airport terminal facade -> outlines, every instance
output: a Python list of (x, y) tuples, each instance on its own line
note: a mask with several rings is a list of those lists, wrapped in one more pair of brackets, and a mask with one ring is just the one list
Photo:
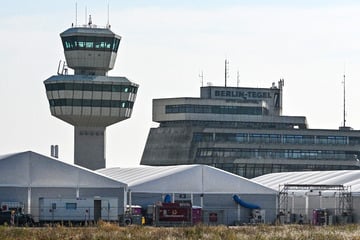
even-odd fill
[(157, 166), (166, 165), (191, 164), (206, 164), (249, 178), (276, 172), (326, 170), (359, 169), (360, 145), (360, 132), (347, 127), (341, 127), (337, 129), (309, 129), (305, 116), (282, 116), (282, 102), (283, 80), (280, 80), (277, 85), (273, 83), (270, 88), (254, 88), (211, 86), (201, 87), (200, 98), (177, 98), (153, 99), (153, 121), (160, 123), (158, 128), (151, 128), (148, 137), (140, 164)]

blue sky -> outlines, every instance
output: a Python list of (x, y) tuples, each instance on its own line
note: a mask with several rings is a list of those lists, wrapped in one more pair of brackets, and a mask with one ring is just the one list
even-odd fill
[[(225, 57), (230, 61), (230, 85), (236, 86), (236, 72), (240, 71), (240, 85), (248, 87), (269, 87), (281, 78), (285, 79), (283, 115), (306, 116), (311, 128), (338, 128), (342, 123), (342, 76), (345, 68), (347, 79), (347, 123), (355, 129), (360, 129), (360, 114), (357, 110), (360, 103), (360, 96), (357, 90), (360, 86), (360, 34), (358, 28), (360, 21), (360, 2), (354, 1), (244, 1), (113, 1), (83, 1), (77, 1), (79, 25), (85, 22), (85, 5), (95, 24), (105, 25), (107, 21), (107, 3), (110, 2), (110, 21), (113, 31), (122, 36), (118, 57), (114, 69), (108, 73), (113, 76), (125, 76), (140, 85), (139, 91), (132, 118), (109, 127), (107, 131), (107, 154), (108, 166), (133, 166), (139, 163), (149, 129), (158, 125), (151, 120), (151, 102), (153, 98), (176, 97), (198, 97), (200, 84), (199, 73), (204, 71), (204, 84), (223, 85), (223, 67)], [(51, 144), (60, 144), (60, 158), (67, 162), (73, 162), (73, 127), (51, 116), (48, 107), (43, 81), (56, 73), (58, 62), (64, 58), (59, 34), (68, 28), (75, 19), (75, 1), (5, 1), (0, 10), (0, 47), (0, 93), (1, 125), (0, 154), (30, 150), (49, 155)]]

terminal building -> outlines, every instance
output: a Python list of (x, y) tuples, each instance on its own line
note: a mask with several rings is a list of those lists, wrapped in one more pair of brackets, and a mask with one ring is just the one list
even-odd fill
[(360, 143), (360, 131), (353, 130), (349, 127), (341, 127), (337, 129), (309, 129), (305, 116), (282, 116), (282, 104), (283, 80), (279, 80), (277, 86), (274, 82), (270, 88), (256, 88), (209, 86), (201, 87), (200, 98), (190, 98), (186, 97), (178, 98), (153, 99), (153, 121), (159, 123), (159, 127), (150, 129), (140, 164), (156, 166), (187, 164), (204, 164), (216, 167), (235, 174), (249, 178), (256, 177), (268, 173), (298, 171), (346, 170), (359, 169)]
[[(89, 169), (94, 170), (106, 167), (105, 152), (105, 147), (106, 127), (131, 117), (132, 110), (135, 102), (138, 86), (125, 77), (115, 76), (108, 76), (108, 71), (113, 69), (117, 55), (118, 48), (120, 43), (121, 37), (111, 31), (109, 25), (105, 27), (99, 27), (93, 24), (90, 17), (88, 25), (74, 26), (60, 34), (65, 54), (66, 62), (62, 67), (59, 65), (58, 75), (54, 75), (44, 81), (47, 97), (49, 101), (50, 109), (52, 115), (74, 126), (74, 152), (75, 164)], [(74, 75), (68, 74), (67, 67), (74, 69)]]

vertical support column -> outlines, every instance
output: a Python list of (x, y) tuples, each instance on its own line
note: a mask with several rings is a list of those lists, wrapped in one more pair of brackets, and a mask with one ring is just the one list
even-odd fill
[(309, 220), (309, 211), (308, 213), (309, 209), (309, 197), (307, 193), (306, 192), (305, 199), (305, 218), (309, 223), (310, 218)]
[(127, 205), (127, 188), (124, 188), (124, 193), (122, 194), (124, 194), (123, 209), (123, 214), (125, 214)]
[(337, 216), (338, 212), (337, 197), (337, 192), (334, 192), (334, 215)]
[(319, 208), (322, 209), (323, 207), (323, 201), (321, 192), (319, 192)]
[(31, 214), (31, 187), (28, 187), (28, 191), (27, 196), (28, 194), (27, 198), (28, 196), (27, 203), (27, 213), (30, 214)]
[(129, 195), (129, 205), (128, 203), (129, 207), (129, 213), (132, 214), (132, 195), (131, 190), (128, 191)]

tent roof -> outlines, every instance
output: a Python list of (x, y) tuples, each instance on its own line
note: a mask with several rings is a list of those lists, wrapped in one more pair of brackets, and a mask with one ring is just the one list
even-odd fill
[(360, 192), (360, 170), (341, 170), (337, 171), (317, 171), (295, 172), (291, 172), (273, 173), (260, 176), (252, 179), (253, 180), (270, 188), (277, 190), (279, 190), (279, 185), (290, 184), (310, 184), (333, 185), (338, 185), (351, 186), (352, 192)]
[(0, 156), (0, 187), (50, 187), (99, 188), (115, 188), (126, 187), (126, 184), (119, 182), (95, 172), (82, 167), (65, 163), (55, 159), (30, 151), (25, 152), (3, 155)]
[(154, 167), (146, 166), (134, 168), (111, 168), (96, 170), (98, 172), (117, 180), (128, 184), (128, 188), (133, 192), (169, 193), (229, 193), (234, 194), (238, 193), (253, 194), (276, 194), (277, 192), (245, 178), (232, 174), (216, 168), (204, 165), (178, 165), (176, 166), (160, 166)]

